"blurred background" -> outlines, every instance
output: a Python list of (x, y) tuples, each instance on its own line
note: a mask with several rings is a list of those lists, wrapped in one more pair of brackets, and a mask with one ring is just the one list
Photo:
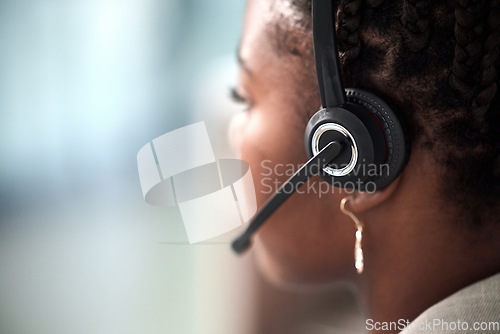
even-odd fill
[(217, 158), (234, 156), (227, 146), (225, 128), (229, 119), (239, 109), (228, 100), (229, 90), (236, 80), (235, 53), (240, 33), (245, 2), (238, 0), (0, 0), (0, 334), (30, 333), (194, 333), (352, 333), (361, 328), (356, 321), (357, 307), (349, 290), (336, 286), (308, 292), (289, 292), (271, 287), (255, 271), (251, 253), (242, 258), (232, 255), (228, 243), (189, 245), (178, 209), (149, 206), (143, 199), (137, 173), (136, 154), (144, 144), (164, 133), (198, 121), (205, 121)]

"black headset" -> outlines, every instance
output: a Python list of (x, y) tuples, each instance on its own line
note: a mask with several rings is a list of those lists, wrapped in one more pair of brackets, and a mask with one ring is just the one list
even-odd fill
[(270, 198), (253, 218), (245, 232), (232, 242), (234, 252), (241, 253), (250, 246), (250, 238), (275, 210), (312, 176), (318, 174), (326, 181), (337, 187), (344, 188), (351, 188), (362, 191), (373, 191), (386, 187), (397, 177), (406, 165), (409, 155), (409, 141), (402, 123), (393, 108), (376, 94), (360, 89), (350, 88), (344, 89), (340, 69), (338, 52), (335, 39), (335, 19), (336, 11), (331, 1), (321, 0), (312, 0), (312, 12), (314, 51), (322, 108), (312, 116), (307, 125), (304, 138), (306, 152), (310, 160), (300, 169)]

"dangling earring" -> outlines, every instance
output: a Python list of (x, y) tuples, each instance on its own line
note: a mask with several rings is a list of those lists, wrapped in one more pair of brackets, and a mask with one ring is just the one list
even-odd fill
[(354, 254), (355, 260), (355, 267), (357, 270), (358, 274), (362, 274), (364, 267), (364, 263), (363, 252), (361, 243), (362, 241), (363, 223), (350, 211), (345, 208), (345, 204), (352, 199), (352, 196), (349, 196), (342, 199), (340, 204), (340, 208), (341, 212), (349, 216), (354, 222), (356, 226), (357, 230), (355, 234), (356, 239), (355, 242)]

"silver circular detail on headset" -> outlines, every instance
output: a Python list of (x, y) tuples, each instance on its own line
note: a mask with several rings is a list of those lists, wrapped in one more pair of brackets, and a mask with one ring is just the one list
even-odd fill
[(326, 173), (335, 177), (345, 176), (346, 175), (353, 171), (358, 160), (358, 151), (356, 143), (353, 137), (349, 131), (341, 125), (334, 123), (325, 123), (318, 127), (313, 135), (312, 140), (312, 152), (314, 156), (320, 152), (319, 145), (319, 141), (321, 137), (325, 132), (330, 131), (335, 131), (339, 132), (348, 138), (350, 142), (351, 146), (351, 151), (352, 153), (350, 162), (343, 168), (337, 169), (330, 167), (324, 167), (323, 169)]

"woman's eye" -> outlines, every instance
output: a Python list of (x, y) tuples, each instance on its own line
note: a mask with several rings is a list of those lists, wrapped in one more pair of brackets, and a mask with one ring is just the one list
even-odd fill
[(246, 98), (240, 93), (239, 93), (237, 88), (236, 87), (232, 87), (230, 90), (230, 98), (236, 103), (244, 105), (244, 109), (245, 111), (249, 109), (250, 108), (250, 104), (247, 98)]

